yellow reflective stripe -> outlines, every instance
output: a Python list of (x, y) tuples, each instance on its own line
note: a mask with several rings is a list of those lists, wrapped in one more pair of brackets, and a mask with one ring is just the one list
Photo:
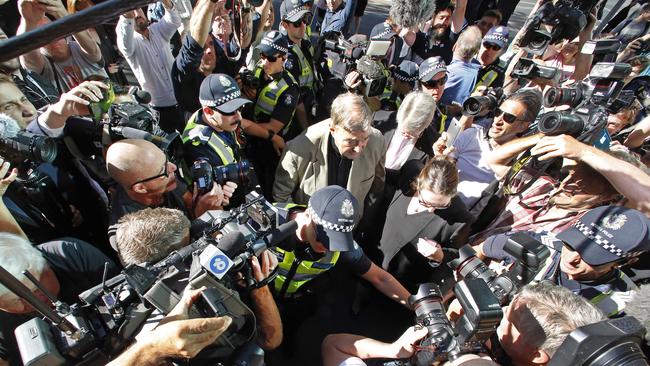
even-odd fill
[[(211, 131), (210, 137), (207, 143), (220, 158), (224, 165), (234, 163), (236, 160), (232, 148), (226, 143), (213, 131)], [(182, 142), (185, 143), (192, 140), (197, 137), (203, 135), (202, 131), (207, 128), (212, 129), (208, 126), (196, 124), (198, 116), (198, 111), (192, 115), (187, 123), (182, 136)], [(235, 137), (235, 140), (238, 147), (239, 145)]]
[[(295, 292), (303, 285), (329, 269), (335, 265), (339, 258), (341, 252), (328, 252), (325, 256), (318, 261), (314, 262), (310, 261), (301, 261), (287, 289), (287, 295)], [(277, 247), (272, 249), (279, 257), (283, 257), (281, 262), (278, 265), (278, 274), (274, 281), (274, 286), (277, 291), (281, 290), (287, 278), (286, 277), (295, 259), (295, 256), (293, 252), (284, 251), (283, 249)], [(327, 265), (327, 268), (315, 268), (313, 267), (315, 263)]]
[[(480, 86), (485, 86), (487, 87), (491, 85), (496, 79), (498, 77), (498, 73), (493, 70), (489, 70), (486, 74), (485, 73), (482, 79), (477, 83), (473, 91), (477, 91), (475, 90)], [(489, 76), (489, 81), (488, 79)]]
[(314, 77), (312, 67), (307, 59), (304, 54), (299, 44), (295, 44), (291, 47), (294, 53), (297, 57), (300, 64), (301, 72), (298, 82), (299, 82), (299, 86), (304, 87), (312, 88), (313, 86)]
[(441, 116), (442, 117), (440, 122), (439, 131), (438, 131), (441, 135), (445, 130), (445, 125), (447, 117), (447, 115), (440, 112)]

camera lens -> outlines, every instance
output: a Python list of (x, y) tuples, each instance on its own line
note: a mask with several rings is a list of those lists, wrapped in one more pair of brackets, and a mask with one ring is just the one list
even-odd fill
[(540, 132), (548, 136), (553, 136), (563, 134), (568, 134), (574, 136), (578, 136), (582, 131), (584, 127), (584, 121), (579, 117), (561, 112), (547, 112), (540, 119), (538, 126)]
[(575, 107), (581, 103), (582, 99), (582, 89), (578, 88), (565, 88), (553, 87), (548, 90), (544, 95), (544, 107), (553, 107), (561, 105), (570, 105), (571, 107)]
[(56, 158), (58, 154), (58, 148), (56, 143), (54, 139), (48, 138), (41, 138), (39, 139), (35, 139), (34, 141), (32, 153), (37, 159), (47, 163), (52, 163)]

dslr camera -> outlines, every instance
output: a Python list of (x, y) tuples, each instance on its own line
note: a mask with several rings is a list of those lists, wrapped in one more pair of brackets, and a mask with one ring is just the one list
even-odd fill
[(222, 185), (229, 181), (233, 182), (240, 186), (247, 187), (250, 181), (250, 170), (251, 166), (248, 160), (243, 160), (239, 162), (217, 166), (212, 166), (207, 158), (199, 158), (194, 162), (190, 168), (190, 176), (193, 181), (197, 183), (199, 194), (203, 194), (210, 191), (213, 187), (215, 183)]

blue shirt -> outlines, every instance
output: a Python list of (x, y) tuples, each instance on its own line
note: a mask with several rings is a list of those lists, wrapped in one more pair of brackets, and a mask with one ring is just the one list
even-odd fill
[(321, 35), (331, 31), (341, 32), (346, 38), (348, 35), (348, 30), (351, 18), (352, 18), (352, 13), (356, 6), (356, 0), (349, 0), (343, 3), (340, 7), (332, 12), (329, 8), (327, 11), (324, 18), (321, 29)]
[(462, 104), (470, 95), (476, 83), (478, 74), (480, 68), (480, 64), (454, 59), (447, 68), (448, 76), (448, 80), (445, 85), (445, 89), (440, 102), (443, 105), (449, 105), (455, 102)]

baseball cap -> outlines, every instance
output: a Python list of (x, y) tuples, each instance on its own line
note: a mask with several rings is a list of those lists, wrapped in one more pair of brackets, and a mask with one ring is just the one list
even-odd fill
[(618, 206), (604, 206), (590, 210), (584, 215), (571, 227), (556, 235), (557, 239), (561, 240), (578, 252), (584, 261), (593, 266), (604, 264), (627, 258), (634, 257), (650, 249), (649, 222), (645, 215), (636, 210)]
[(430, 81), (438, 73), (447, 71), (446, 65), (444, 61), (441, 57), (437, 56), (432, 57), (428, 58), (421, 63), (419, 67), (419, 80), (423, 82)]
[(507, 47), (509, 40), (509, 31), (507, 27), (501, 26), (497, 26), (490, 29), (483, 39), (482, 43), (491, 43), (496, 44), (503, 49)]
[(276, 30), (273, 30), (266, 33), (260, 43), (257, 47), (263, 54), (271, 56), (279, 53), (284, 55), (288, 53), (288, 38), (280, 32)]
[(357, 245), (354, 241), (352, 232), (359, 219), (359, 209), (357, 200), (349, 191), (339, 186), (332, 185), (320, 189), (313, 194), (309, 201), (307, 211), (316, 225), (316, 229), (317, 239), (331, 251), (350, 251), (356, 249)]
[(241, 97), (241, 92), (235, 80), (228, 75), (219, 73), (217, 74), (211, 74), (206, 77), (201, 84), (199, 94), (199, 99), (202, 106), (210, 107), (214, 108), (223, 113), (231, 113), (235, 111), (245, 104), (252, 102), (245, 98)]
[(418, 80), (418, 69), (419, 71), (418, 65), (414, 62), (407, 60), (403, 60), (397, 68), (393, 70), (392, 74), (395, 79), (402, 81), (408, 82), (412, 84)]
[(306, 14), (311, 13), (304, 5), (303, 1), (299, 0), (283, 0), (280, 6), (281, 19), (291, 22), (296, 22), (302, 19)]
[(392, 37), (397, 35), (393, 30), (391, 26), (385, 22), (377, 24), (372, 28), (370, 35), (370, 40), (379, 41), (389, 41)]

